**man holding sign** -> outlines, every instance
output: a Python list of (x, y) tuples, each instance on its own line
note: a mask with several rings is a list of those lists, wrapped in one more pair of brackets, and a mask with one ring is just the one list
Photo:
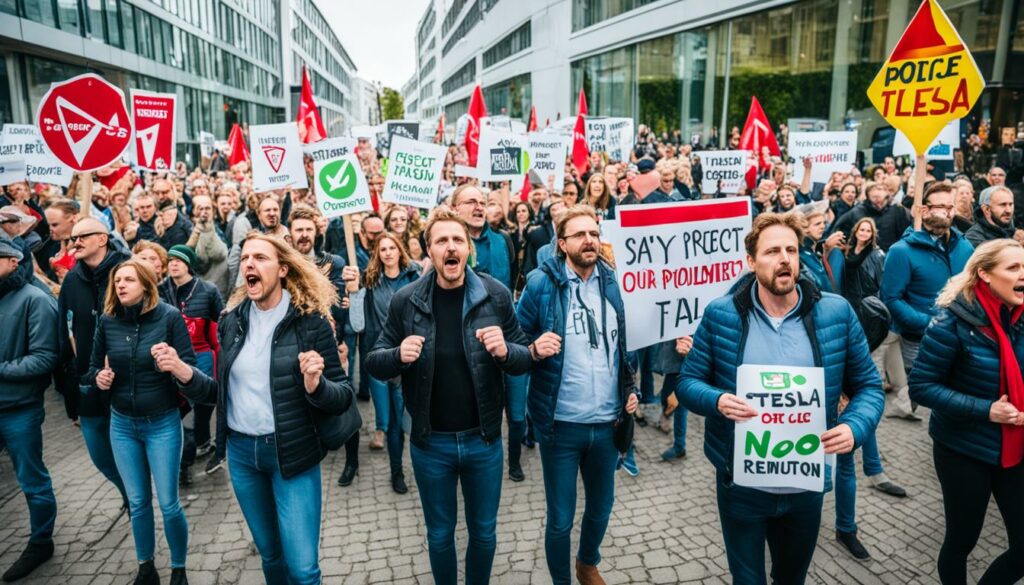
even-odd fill
[[(741, 279), (731, 294), (708, 305), (680, 375), (678, 396), (683, 406), (707, 418), (705, 430), (705, 453), (716, 469), (719, 509), (727, 557), (735, 584), (766, 583), (764, 549), (766, 539), (772, 556), (771, 576), (775, 583), (803, 583), (816, 546), (824, 492), (806, 489), (815, 473), (821, 476), (822, 490), (832, 487), (824, 455), (849, 453), (874, 431), (885, 404), (879, 375), (871, 362), (866, 337), (851, 306), (839, 296), (822, 292), (811, 282), (800, 279), (799, 245), (803, 236), (802, 219), (796, 214), (766, 214), (758, 215), (745, 239), (748, 266), (755, 274)], [(769, 429), (814, 422), (823, 410), (827, 432), (787, 440)], [(741, 366), (756, 365), (770, 375), (763, 388), (737, 387)], [(841, 393), (853, 396), (841, 415), (837, 412)], [(758, 459), (739, 468), (734, 465), (734, 449), (736, 458)], [(801, 372), (800, 380), (788, 370), (815, 371), (814, 377)], [(819, 465), (804, 465), (812, 455)], [(756, 400), (740, 398), (754, 391)], [(751, 439), (748, 429), (758, 429)], [(809, 386), (807, 393), (795, 387)]]

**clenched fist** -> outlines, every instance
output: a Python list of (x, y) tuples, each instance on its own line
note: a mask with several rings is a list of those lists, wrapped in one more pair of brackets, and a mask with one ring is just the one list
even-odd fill
[(561, 337), (552, 332), (546, 332), (536, 339), (532, 345), (532, 353), (535, 360), (539, 361), (555, 355), (560, 352), (561, 346)]
[(405, 338), (400, 345), (400, 361), (404, 364), (411, 364), (419, 359), (425, 339), (423, 336), (412, 335)]
[(110, 367), (108, 358), (104, 358), (104, 368), (97, 373), (96, 382), (96, 386), (102, 390), (106, 391), (110, 389), (116, 375)]
[(307, 351), (299, 354), (299, 367), (304, 379), (304, 387), (307, 394), (313, 394), (317, 389), (319, 385), (321, 376), (324, 370), (324, 361), (321, 355), (315, 351)]
[(483, 344), (488, 353), (498, 360), (503, 361), (508, 357), (508, 348), (503, 335), (503, 330), (498, 326), (489, 326), (477, 330), (475, 334), (477, 339)]

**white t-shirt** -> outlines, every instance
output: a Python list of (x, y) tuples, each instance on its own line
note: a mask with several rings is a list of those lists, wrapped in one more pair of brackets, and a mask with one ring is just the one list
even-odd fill
[(287, 290), (282, 289), (282, 298), (276, 307), (265, 311), (258, 308), (255, 303), (250, 303), (248, 330), (245, 341), (229, 372), (228, 389), (227, 421), (229, 429), (248, 435), (259, 436), (275, 433), (275, 425), (271, 392), (271, 363), (274, 332), (287, 313), (291, 297)]

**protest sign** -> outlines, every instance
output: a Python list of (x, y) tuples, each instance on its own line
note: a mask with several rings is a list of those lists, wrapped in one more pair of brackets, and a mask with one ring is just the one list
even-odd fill
[(496, 131), (503, 132), (512, 132), (512, 122), (509, 116), (505, 115), (497, 115), (493, 116), (486, 116), (481, 119), (481, 128), (490, 128)]
[(176, 148), (175, 121), (176, 94), (163, 94), (132, 89), (130, 93), (130, 97), (135, 137), (135, 161), (140, 168), (155, 171), (163, 171), (173, 168)]
[(302, 148), (299, 141), (297, 125), (291, 121), (287, 123), (250, 126), (250, 135), (253, 183), (253, 189), (258, 192), (290, 187), (299, 188), (307, 188), (308, 184), (302, 156)]
[(375, 126), (353, 126), (349, 133), (352, 138), (357, 139), (361, 138), (366, 139), (375, 147), (377, 146), (377, 140), (378, 128)]
[(745, 175), (747, 168), (747, 161), (750, 155), (750, 151), (738, 150), (730, 150), (728, 151), (702, 151), (698, 153), (703, 171), (701, 190), (703, 194), (713, 194), (717, 192), (729, 194), (735, 194), (745, 182)]
[(459, 144), (463, 144), (469, 127), (469, 114), (463, 114), (457, 118), (454, 139), (454, 143)]
[(310, 157), (316, 162), (320, 162), (324, 161), (351, 153), (356, 154), (358, 144), (356, 139), (335, 137), (337, 138), (327, 138), (315, 143), (306, 144), (302, 145), (303, 154)]
[(0, 186), (5, 186), (26, 181), (27, 177), (26, 164), (24, 159), (8, 158), (2, 158), (0, 161)]
[(436, 204), (442, 169), (447, 150), (444, 146), (427, 143), (396, 136), (390, 149), (388, 172), (381, 198), (387, 202), (427, 209), (433, 208)]
[(918, 155), (924, 155), (935, 138), (949, 122), (967, 115), (983, 91), (985, 84), (980, 71), (970, 52), (947, 16), (935, 0), (924, 0), (918, 9), (883, 66), (867, 89), (868, 98), (885, 120), (895, 128), (904, 132)]
[(215, 148), (216, 139), (214, 134), (200, 130), (199, 135), (200, 156), (205, 157), (211, 157)]
[(794, 488), (820, 492), (824, 490), (826, 459), (820, 436), (826, 431), (827, 423), (824, 404), (826, 398), (824, 368), (743, 364), (736, 371), (736, 395), (746, 401), (759, 415), (748, 421), (735, 423), (733, 463), (733, 480), (737, 485), (762, 488)]
[(0, 156), (16, 158), (25, 160), (27, 180), (37, 182), (69, 187), (74, 171), (56, 158), (49, 150), (38, 133), (38, 129), (34, 125), (20, 124), (4, 124), (0, 141)]
[(787, 119), (788, 132), (828, 131), (828, 120), (816, 118), (791, 118)]
[(327, 154), (326, 158), (314, 159), (314, 178), (317, 206), (324, 216), (329, 218), (356, 213), (373, 211), (368, 185), (355, 154), (355, 141), (350, 140), (351, 146), (343, 146), (318, 153)]
[(86, 73), (61, 82), (52, 84), (40, 102), (36, 118), (39, 133), (49, 149), (59, 160), (76, 171), (87, 172), (107, 166), (119, 159), (132, 142), (132, 121), (125, 104), (123, 92), (117, 87), (95, 73)]
[(589, 152), (606, 152), (610, 160), (629, 161), (631, 152), (634, 145), (634, 127), (632, 118), (617, 118), (591, 117), (585, 117), (586, 135)]
[(811, 179), (812, 183), (827, 183), (833, 172), (849, 172), (855, 163), (857, 144), (857, 131), (838, 131), (836, 132), (789, 132), (788, 153), (793, 159), (794, 180), (801, 184), (805, 170), (802, 160), (810, 157), (812, 161)]
[(751, 226), (750, 200), (746, 198), (725, 198), (692, 202), (621, 206), (617, 207), (618, 224), (601, 229), (614, 251), (617, 277), (625, 306), (627, 350), (634, 350), (694, 333), (708, 303), (726, 294), (736, 279), (744, 273), (746, 265), (743, 239)]
[(413, 140), (418, 140), (420, 130), (419, 123), (414, 121), (406, 121), (390, 121), (386, 122), (387, 144), (389, 148), (392, 140), (395, 136), (399, 136)]
[(530, 158), (528, 151), (529, 142), (526, 136), (514, 134), (497, 130), (492, 127), (483, 126), (480, 133), (479, 146), (476, 176), (483, 181), (504, 181), (523, 176), (529, 168)]
[(565, 160), (568, 153), (570, 142), (568, 137), (535, 132), (528, 135), (529, 169), (535, 171), (541, 178), (544, 185), (553, 190), (560, 190), (564, 184)]
[[(954, 160), (954, 150), (961, 148), (960, 137), (960, 120), (953, 120), (944, 128), (930, 145), (925, 155), (928, 160)], [(893, 147), (893, 155), (915, 157), (914, 148), (905, 134), (896, 129)]]

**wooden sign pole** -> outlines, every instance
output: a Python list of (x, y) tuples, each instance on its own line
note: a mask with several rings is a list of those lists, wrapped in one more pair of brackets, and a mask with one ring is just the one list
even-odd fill
[[(350, 214), (342, 216), (347, 253), (348, 257), (347, 260), (349, 266), (358, 267), (355, 245), (355, 239), (354, 228)], [(350, 281), (346, 283), (346, 289), (349, 293), (358, 291), (358, 281)]]
[(92, 172), (78, 172), (77, 196), (80, 206), (79, 216), (82, 218), (90, 217), (91, 213), (91, 203), (93, 188)]
[(913, 211), (914, 227), (915, 231), (920, 230), (924, 211), (923, 206), (923, 195), (927, 172), (927, 160), (925, 155), (919, 154), (916, 159), (916, 163), (914, 179), (914, 200)]

